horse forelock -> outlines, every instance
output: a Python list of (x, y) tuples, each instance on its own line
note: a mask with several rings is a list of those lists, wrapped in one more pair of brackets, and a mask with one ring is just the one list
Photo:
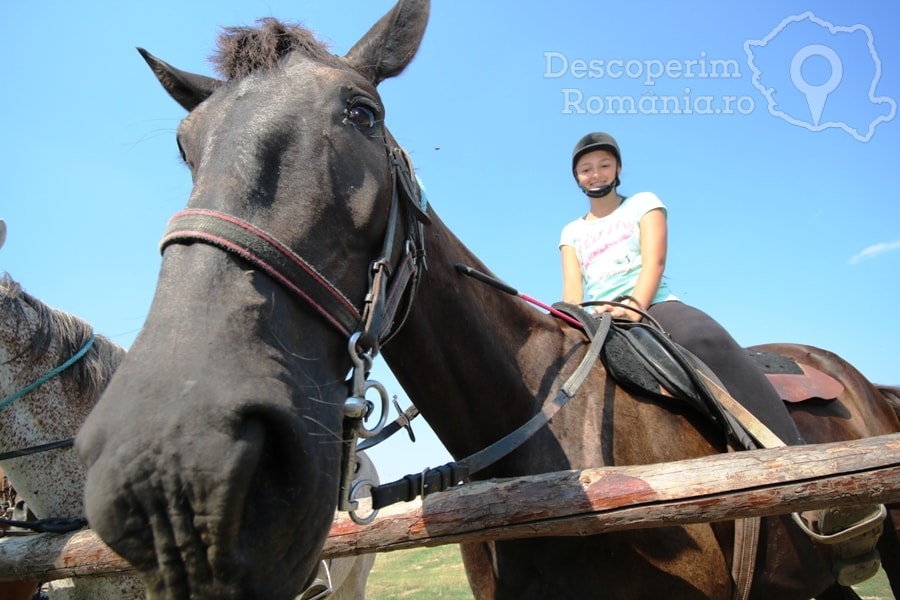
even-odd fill
[(217, 41), (218, 52), (211, 59), (218, 73), (229, 80), (237, 80), (255, 72), (265, 71), (274, 68), (283, 59), (294, 52), (298, 52), (309, 58), (328, 64), (336, 65), (340, 64), (340, 59), (331, 53), (323, 42), (319, 41), (311, 31), (299, 24), (287, 24), (273, 18), (258, 19), (256, 27), (232, 27), (224, 28)]
[[(26, 321), (28, 308), (36, 314), (34, 332), (24, 340), (19, 340), (22, 344), (21, 348), (11, 349), (11, 354), (17, 357), (26, 357), (26, 368), (35, 368), (42, 359), (58, 365), (69, 359), (85, 345), (93, 332), (93, 328), (86, 322), (71, 314), (52, 308), (26, 292), (19, 283), (12, 279), (7, 273), (0, 277), (0, 316), (4, 320), (14, 320), (19, 323)], [(79, 395), (93, 399), (103, 390), (124, 356), (125, 350), (101, 334), (95, 336), (95, 341), (83, 358), (61, 373), (62, 377), (78, 386)], [(47, 355), (55, 339), (58, 343), (57, 349), (51, 356)], [(33, 373), (36, 378), (45, 373)]]

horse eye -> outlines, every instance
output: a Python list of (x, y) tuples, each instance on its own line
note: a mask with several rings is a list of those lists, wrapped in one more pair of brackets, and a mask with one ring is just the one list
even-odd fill
[(183, 162), (187, 163), (186, 155), (182, 146), (179, 142), (178, 144), (178, 150), (181, 158)]
[(347, 109), (347, 119), (362, 131), (369, 132), (375, 127), (376, 121), (376, 117), (374, 111), (371, 107), (361, 104), (357, 104)]
[(189, 162), (185, 151), (180, 139), (176, 136), (176, 140), (178, 151), (183, 162), (190, 167), (191, 166)]

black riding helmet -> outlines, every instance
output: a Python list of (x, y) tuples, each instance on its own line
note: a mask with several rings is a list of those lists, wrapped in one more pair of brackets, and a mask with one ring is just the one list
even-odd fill
[[(574, 177), (576, 172), (575, 169), (578, 159), (583, 155), (589, 152), (597, 150), (606, 150), (612, 153), (621, 167), (622, 163), (621, 154), (617, 142), (610, 134), (602, 132), (593, 132), (586, 135), (580, 139), (573, 150), (572, 159), (572, 171)], [(617, 187), (621, 184), (618, 175), (614, 184)]]

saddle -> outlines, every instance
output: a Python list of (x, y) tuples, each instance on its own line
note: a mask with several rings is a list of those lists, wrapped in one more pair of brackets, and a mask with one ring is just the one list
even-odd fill
[[(644, 322), (615, 321), (600, 355), (600, 359), (609, 375), (622, 387), (631, 393), (660, 400), (678, 399), (684, 401), (724, 433), (742, 449), (757, 448), (761, 446), (749, 438), (744, 428), (735, 417), (722, 407), (704, 380), (709, 379), (720, 387), (724, 387), (708, 366), (691, 352), (675, 342), (657, 326)], [(797, 403), (815, 400), (828, 402), (836, 399), (843, 390), (843, 385), (832, 377), (808, 365), (802, 364), (789, 357), (761, 349), (747, 349), (748, 354), (760, 368), (784, 402)], [(566, 303), (555, 303), (553, 307), (578, 320), (591, 335), (596, 330), (598, 321), (581, 307)]]
[[(632, 393), (662, 400), (681, 399), (721, 430), (732, 445), (744, 449), (758, 448), (763, 445), (752, 439), (750, 432), (730, 411), (725, 409), (707, 382), (723, 387), (707, 365), (689, 351), (671, 340), (657, 325), (640, 322), (614, 322), (599, 355), (608, 374), (622, 387)], [(886, 513), (883, 505), (866, 507), (826, 508), (813, 515), (811, 520), (818, 523), (807, 522), (807, 515), (793, 514), (793, 520), (815, 541), (830, 547), (834, 571), (840, 585), (850, 586), (870, 578), (880, 566), (880, 559), (875, 548)], [(749, 349), (748, 353), (765, 374), (784, 402), (794, 403), (815, 400), (828, 402), (835, 400), (843, 390), (843, 385), (832, 377), (810, 366), (799, 363), (793, 359), (767, 350)], [(578, 320), (593, 338), (598, 326), (597, 320), (580, 307), (565, 303), (555, 303), (554, 308)], [(753, 552), (756, 544), (746, 546)]]

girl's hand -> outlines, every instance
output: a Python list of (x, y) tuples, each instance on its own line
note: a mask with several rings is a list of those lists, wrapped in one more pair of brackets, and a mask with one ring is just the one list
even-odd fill
[(635, 311), (622, 308), (618, 307), (610, 307), (614, 310), (611, 311), (611, 316), (616, 319), (625, 319), (636, 322), (642, 320), (642, 315)]
[(598, 315), (604, 312), (609, 312), (612, 318), (632, 321), (637, 322), (642, 319), (642, 315), (638, 312), (617, 306), (603, 304), (593, 307), (593, 313)]

